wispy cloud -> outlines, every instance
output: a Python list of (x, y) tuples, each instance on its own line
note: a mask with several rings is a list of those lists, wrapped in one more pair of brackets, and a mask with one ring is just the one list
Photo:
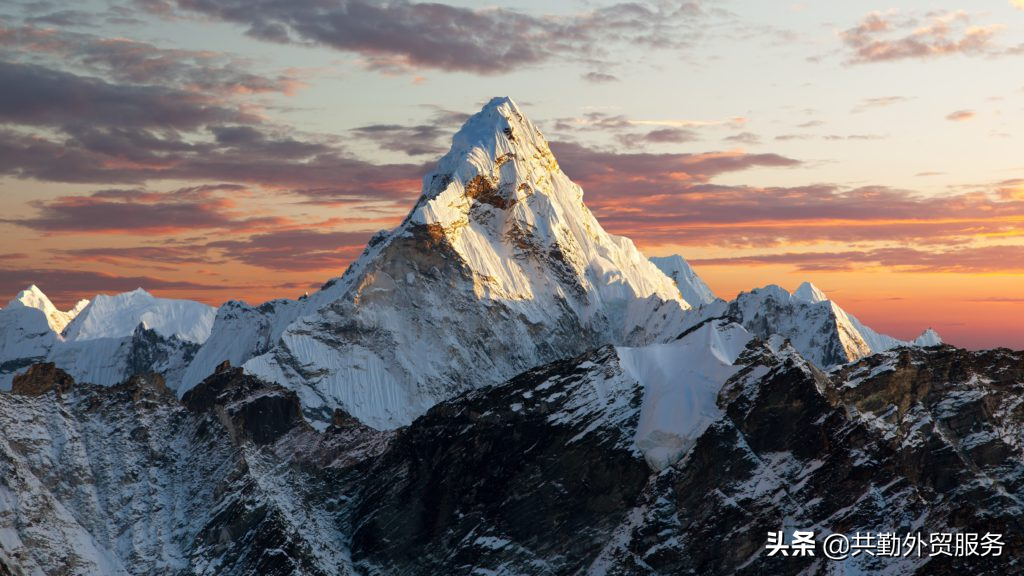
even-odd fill
[(750, 132), (741, 132), (724, 138), (725, 141), (749, 145), (755, 145), (760, 144), (761, 140), (758, 135)]
[(849, 51), (847, 62), (854, 64), (874, 63), (910, 59), (923, 59), (962, 54), (982, 54), (994, 49), (993, 42), (995, 35), (1003, 27), (999, 25), (973, 25), (971, 15), (962, 9), (928, 16), (922, 24), (918, 19), (895, 12), (871, 12), (856, 26), (840, 33), (840, 38)]
[(966, 121), (974, 119), (976, 115), (974, 111), (970, 110), (958, 110), (953, 112), (952, 112), (946, 116), (946, 119), (950, 121), (959, 122)]
[(877, 97), (867, 98), (863, 100), (850, 111), (854, 113), (860, 113), (875, 108), (881, 108), (908, 101), (909, 98), (901, 96), (886, 96), (882, 97)]
[[(315, 229), (295, 229), (254, 235), (244, 239), (223, 240), (209, 243), (205, 248), (220, 250), (233, 260), (270, 270), (283, 271), (342, 270), (343, 266), (359, 255), (372, 235), (373, 231), (323, 231)], [(301, 258), (294, 257), (298, 253), (302, 254)]]
[(597, 83), (608, 83), (621, 81), (618, 77), (612, 74), (601, 72), (591, 72), (587, 72), (580, 77), (588, 82)]
[(166, 234), (211, 229), (243, 231), (282, 225), (286, 220), (279, 217), (267, 217), (257, 218), (242, 216), (236, 208), (236, 204), (226, 193), (238, 192), (240, 186), (226, 185), (188, 188), (166, 193), (158, 193), (141, 190), (102, 190), (86, 196), (64, 196), (49, 202), (33, 202), (39, 215), (5, 222), (47, 233), (91, 233), (95, 234), (122, 233), (159, 233)]
[(210, 96), (167, 87), (147, 85), (116, 85), (98, 78), (77, 75), (32, 64), (20, 64), (0, 61), (0, 84), (5, 88), (0, 93), (0, 121), (10, 124), (63, 126), (88, 125), (115, 125), (121, 128), (149, 128), (192, 129), (209, 123), (224, 122), (250, 122), (256, 119), (235, 108), (224, 106)]

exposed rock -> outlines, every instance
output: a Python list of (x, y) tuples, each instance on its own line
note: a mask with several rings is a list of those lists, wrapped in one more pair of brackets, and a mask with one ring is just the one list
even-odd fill
[(217, 415), (236, 443), (249, 440), (259, 445), (270, 444), (296, 427), (306, 425), (297, 396), (294, 392), (277, 385), (264, 382), (257, 378), (246, 374), (242, 368), (231, 368), (222, 364), (217, 372), (183, 395), (182, 401), (188, 409), (198, 412), (211, 412)]
[[(112, 388), (78, 384), (61, 395), (26, 396), (0, 393), (0, 495), (16, 494), (15, 498), (0, 497), (0, 574), (192, 574), (196, 575), (287, 574), (349, 575), (346, 538), (336, 527), (337, 499), (343, 497), (334, 475), (317, 461), (306, 460), (307, 455), (335, 449), (332, 444), (321, 448), (321, 435), (305, 427), (271, 445), (257, 445), (244, 436), (251, 433), (261, 440), (259, 429), (229, 430), (207, 412), (189, 411), (152, 376), (139, 376)], [(305, 452), (293, 448), (294, 436), (300, 436)], [(252, 423), (253, 415), (246, 412), (238, 426)], [(242, 386), (248, 393), (259, 394), (255, 386)], [(220, 399), (236, 397), (228, 389)]]
[(54, 391), (58, 394), (67, 393), (74, 384), (74, 379), (53, 363), (32, 364), (25, 373), (14, 376), (11, 393), (29, 396), (38, 396)]
[(130, 392), (132, 396), (133, 401), (137, 402), (145, 400), (154, 401), (171, 401), (176, 399), (175, 394), (168, 388), (162, 375), (153, 373), (147, 374), (136, 374), (123, 383), (114, 387), (114, 391), (123, 390)]

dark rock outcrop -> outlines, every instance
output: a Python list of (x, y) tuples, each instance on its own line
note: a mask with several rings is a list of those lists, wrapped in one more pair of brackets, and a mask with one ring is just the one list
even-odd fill
[(59, 394), (68, 392), (74, 386), (74, 381), (72, 377), (52, 363), (32, 364), (26, 372), (15, 376), (12, 384), (11, 393), (29, 396), (39, 396), (53, 391)]
[(229, 364), (221, 364), (215, 373), (183, 395), (182, 402), (190, 410), (197, 412), (210, 412), (217, 415), (236, 443), (249, 440), (259, 445), (271, 444), (297, 426), (308, 426), (303, 418), (300, 402), (295, 392), (274, 384), (270, 384), (244, 373), (243, 368), (231, 368)]

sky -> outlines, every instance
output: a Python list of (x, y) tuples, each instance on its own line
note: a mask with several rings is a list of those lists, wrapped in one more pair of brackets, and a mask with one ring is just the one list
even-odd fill
[(127, 0), (66, 3), (6, 0), (0, 14), (0, 301), (34, 282), (62, 308), (94, 295), (143, 287), (160, 296), (220, 302), (295, 297), (341, 274), (374, 232), (396, 226), (418, 196), (422, 177), (448, 148), (453, 131), (492, 96), (511, 96), (547, 136), (563, 170), (584, 188), (584, 200), (607, 230), (631, 237), (647, 255), (682, 254), (721, 298), (773, 282), (791, 290), (807, 279), (874, 329), (907, 339), (932, 326), (951, 344), (975, 349), (1003, 346), (1024, 350), (1024, 43), (1024, 0), (974, 0), (970, 2), (792, 2), (764, 0), (669, 2), (520, 1), (513, 4), (384, 2), (361, 0)]

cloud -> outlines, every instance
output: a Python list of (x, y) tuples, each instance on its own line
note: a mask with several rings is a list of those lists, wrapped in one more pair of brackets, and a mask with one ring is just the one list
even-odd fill
[(756, 145), (761, 143), (760, 137), (756, 134), (749, 132), (741, 132), (724, 138), (725, 141), (749, 145)]
[[(229, 95), (277, 93), (290, 95), (305, 85), (297, 69), (272, 72), (253, 70), (253, 63), (247, 59), (216, 51), (161, 48), (149, 43), (123, 38), (109, 38), (64, 29), (44, 28), (29, 25), (4, 27), (0, 23), (0, 46), (16, 51), (23, 63), (74, 65), (75, 71), (90, 72), (114, 82), (175, 86), (187, 91)], [(62, 27), (73, 24), (50, 23)]]
[(676, 186), (705, 182), (720, 174), (745, 170), (756, 167), (793, 167), (801, 165), (799, 161), (775, 154), (749, 154), (741, 152), (716, 152), (699, 154), (645, 153), (621, 153), (591, 149), (581, 144), (570, 142), (552, 142), (551, 147), (564, 171), (571, 177), (586, 185), (588, 192), (597, 197), (651, 194), (666, 194)]
[(359, 55), (366, 67), (387, 71), (427, 68), (489, 75), (506, 73), (552, 60), (600, 61), (618, 45), (629, 44), (655, 49), (680, 48), (699, 35), (701, 28), (695, 25), (705, 14), (696, 1), (674, 5), (666, 3), (627, 3), (615, 4), (568, 16), (547, 14), (536, 16), (504, 8), (469, 8), (438, 3), (416, 3), (400, 0), (382, 3), (359, 0), (343, 0), (327, 3), (316, 0), (268, 0), (255, 5), (244, 0), (176, 0), (178, 9), (244, 25), (248, 35), (267, 41), (283, 43), (316, 43)]
[(339, 147), (334, 136), (301, 134), (290, 128), (273, 124), (245, 100), (250, 94), (289, 93), (299, 82), (292, 77), (254, 73), (246, 60), (211, 51), (165, 49), (146, 43), (117, 38), (111, 39), (71, 31), (0, 25), (0, 84), (6, 88), (0, 92), (0, 174), (17, 178), (76, 183), (137, 184), (151, 180), (232, 181), (250, 184), (323, 190), (345, 177), (328, 174), (335, 169), (353, 168), (365, 175), (368, 168)]
[(214, 100), (201, 94), (157, 86), (143, 85), (115, 85), (98, 78), (81, 76), (40, 66), (0, 61), (0, 83), (4, 88), (0, 93), (0, 121), (11, 124), (40, 126), (91, 125), (97, 124), (136, 128), (192, 129), (210, 122), (247, 122), (255, 120), (250, 115), (222, 106)]
[(431, 155), (439, 155), (445, 151), (441, 138), (451, 134), (448, 130), (442, 129), (434, 125), (425, 124), (410, 126), (391, 124), (374, 124), (356, 128), (351, 131), (355, 136), (375, 142), (381, 149), (402, 152), (410, 156)]
[(118, 266), (143, 262), (149, 265), (157, 264), (174, 265), (170, 270), (174, 270), (179, 264), (220, 264), (225, 260), (212, 257), (204, 245), (179, 243), (165, 240), (156, 245), (139, 246), (95, 247), (76, 249), (65, 249), (57, 251), (61, 256), (73, 258), (76, 262), (93, 262)]
[(274, 217), (252, 218), (242, 216), (235, 210), (236, 204), (227, 194), (238, 191), (240, 187), (229, 185), (217, 187), (193, 187), (165, 193), (117, 189), (97, 191), (87, 196), (64, 196), (48, 202), (32, 202), (38, 212), (37, 216), (4, 222), (47, 233), (82, 233), (91, 234), (126, 233), (130, 234), (157, 233), (166, 234), (207, 229), (229, 229), (240, 231), (269, 227), (287, 222), (282, 218)]
[(716, 176), (759, 167), (800, 167), (800, 162), (775, 154), (747, 154), (736, 152), (709, 154), (639, 154), (592, 150), (581, 145), (554, 142), (552, 146), (565, 172), (582, 186), (588, 205), (610, 231), (631, 236), (643, 245), (678, 245), (720, 247), (751, 247), (820, 242), (914, 242), (923, 244), (962, 243), (965, 239), (1017, 236), (1024, 217), (1024, 197), (1019, 180), (1010, 180), (976, 187), (937, 198), (908, 190), (879, 186), (848, 187), (830, 184), (784, 187), (765, 187), (715, 184)]
[(316, 229), (298, 229), (257, 234), (245, 239), (210, 242), (206, 247), (223, 251), (226, 257), (250, 265), (277, 271), (287, 271), (342, 270), (346, 264), (359, 255), (372, 235), (371, 231), (320, 231)]
[(974, 111), (968, 110), (957, 110), (947, 115), (946, 118), (947, 120), (957, 122), (966, 121), (974, 119), (976, 115)]
[(63, 308), (69, 307), (79, 299), (92, 297), (99, 293), (116, 293), (128, 291), (141, 287), (151, 291), (168, 290), (201, 291), (221, 291), (225, 286), (182, 280), (175, 280), (150, 276), (123, 276), (94, 271), (40, 268), (16, 269), (5, 267), (0, 269), (0, 294), (14, 294), (32, 284), (37, 285), (53, 299), (54, 303)]
[(860, 113), (875, 108), (887, 107), (899, 103), (905, 102), (910, 100), (910, 98), (899, 96), (887, 96), (883, 97), (879, 97), (867, 98), (863, 100), (850, 111), (853, 113)]
[(849, 51), (847, 62), (853, 64), (875, 63), (911, 59), (923, 59), (960, 54), (981, 54), (993, 51), (993, 39), (1001, 26), (980, 26), (971, 24), (971, 16), (965, 11), (959, 10), (930, 16), (929, 20), (922, 25), (914, 18), (902, 16), (897, 13), (871, 12), (856, 26), (840, 33), (840, 38)]
[(355, 137), (374, 142), (382, 150), (402, 152), (409, 156), (427, 156), (438, 157), (446, 151), (451, 138), (457, 128), (469, 118), (469, 114), (449, 110), (434, 106), (428, 106), (432, 111), (431, 117), (427, 123), (410, 125), (402, 124), (373, 124), (355, 128), (351, 132)]
[(582, 75), (581, 78), (589, 82), (596, 83), (603, 83), (618, 82), (621, 80), (616, 76), (611, 74), (600, 72), (589, 72)]
[(553, 127), (556, 132), (571, 132), (592, 131), (609, 132), (633, 128), (633, 123), (626, 115), (614, 114), (609, 114), (602, 112), (588, 112), (579, 117), (566, 117), (558, 118), (553, 121)]
[[(118, 268), (137, 265), (143, 261), (147, 267), (170, 271), (180, 270), (181, 265), (223, 265), (238, 263), (284, 273), (328, 270), (338, 273), (360, 254), (376, 229), (365, 229), (366, 224), (390, 228), (398, 224), (400, 217), (375, 219), (365, 218), (333, 219), (318, 222), (300, 221), (284, 221), (280, 224), (251, 230), (233, 229), (224, 234), (199, 234), (203, 228), (177, 230), (177, 238), (166, 237), (160, 240), (147, 240), (141, 245), (57, 250), (56, 254), (79, 263), (96, 263)], [(196, 232), (188, 237), (183, 232)], [(350, 229), (362, 225), (363, 229)]]
[(65, 9), (26, 18), (25, 21), (34, 24), (42, 24), (63, 27), (86, 26), (92, 26), (96, 24), (96, 17), (93, 13), (77, 10), (71, 10)]
[(700, 139), (699, 134), (692, 130), (681, 128), (662, 128), (649, 131), (645, 133), (632, 133), (619, 135), (617, 139), (622, 145), (631, 148), (636, 148), (645, 146), (651, 144), (676, 144), (696, 141)]
[(194, 143), (175, 135), (161, 136), (145, 131), (117, 130), (85, 130), (77, 136), (60, 141), (42, 136), (0, 129), (0, 174), (56, 182), (103, 183), (138, 183), (163, 180), (242, 183), (259, 187), (289, 190), (312, 201), (329, 202), (363, 199), (410, 201), (419, 190), (423, 174), (430, 168), (426, 163), (378, 164), (350, 156), (337, 148), (253, 133), (247, 130), (219, 130), (220, 141)]
[(1024, 273), (1024, 246), (1010, 245), (997, 245), (946, 249), (924, 250), (904, 247), (838, 252), (792, 252), (735, 257), (695, 259), (691, 260), (692, 265), (747, 266), (782, 264), (790, 264), (803, 271), (837, 271), (881, 267), (911, 272), (976, 274), (983, 273)]

